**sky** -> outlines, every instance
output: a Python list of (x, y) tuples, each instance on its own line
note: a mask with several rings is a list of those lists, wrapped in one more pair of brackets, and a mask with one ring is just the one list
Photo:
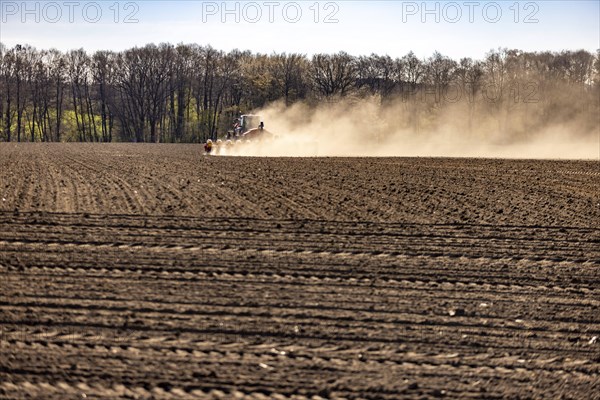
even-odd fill
[(19, 44), (28, 44), (40, 49), (56, 48), (63, 51), (82, 48), (90, 53), (99, 50), (121, 50), (150, 43), (196, 43), (227, 51), (234, 49), (247, 50), (257, 53), (300, 53), (305, 54), (347, 52), (353, 55), (385, 54), (400, 58), (411, 50), (422, 59), (438, 51), (455, 59), (466, 57), (481, 59), (491, 50), (503, 47), (528, 51), (554, 51), (583, 49), (593, 52), (600, 48), (600, 0), (568, 1), (357, 1), (281, 1), (277, 0), (253, 1), (115, 1), (14, 1), (0, 0), (0, 41), (9, 47)]

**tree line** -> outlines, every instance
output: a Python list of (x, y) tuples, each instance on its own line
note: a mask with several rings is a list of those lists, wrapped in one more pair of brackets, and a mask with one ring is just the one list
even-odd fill
[(527, 123), (518, 127), (510, 123), (516, 109), (535, 114), (535, 121), (550, 123), (554, 120), (580, 119), (594, 128), (600, 103), (600, 52), (593, 54), (587, 51), (534, 52), (504, 49), (491, 50), (482, 61), (465, 58), (456, 61), (438, 52), (423, 60), (411, 52), (397, 59), (386, 55), (352, 56), (345, 52), (307, 56), (303, 54), (260, 54), (237, 50), (226, 52), (195, 44), (151, 44), (118, 52), (101, 50), (89, 55), (84, 49), (61, 52), (55, 49), (39, 50), (28, 45), (17, 45), (10, 49), (0, 43), (0, 141), (163, 142), (198, 142), (224, 135), (235, 117), (277, 101), (290, 105), (300, 101), (311, 105), (376, 96), (382, 104), (402, 103), (408, 117), (397, 123), (417, 131), (451, 105), (460, 105), (466, 112), (465, 129), (473, 129), (474, 115), (484, 113), (496, 121), (498, 130), (527, 129)]

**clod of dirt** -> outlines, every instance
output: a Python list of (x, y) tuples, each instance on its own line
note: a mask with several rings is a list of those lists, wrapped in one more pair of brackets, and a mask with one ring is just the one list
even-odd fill
[(459, 308), (455, 309), (449, 310), (449, 315), (452, 316), (464, 316), (465, 314), (465, 310), (461, 308)]
[(272, 348), (271, 351), (271, 353), (284, 356), (286, 355), (286, 352), (284, 351), (279, 351), (278, 349), (274, 348)]

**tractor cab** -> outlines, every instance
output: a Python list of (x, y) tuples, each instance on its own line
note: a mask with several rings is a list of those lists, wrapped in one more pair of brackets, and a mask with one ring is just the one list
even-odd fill
[(256, 115), (249, 114), (245, 114), (240, 117), (240, 126), (241, 134), (247, 133), (248, 131), (261, 128), (263, 126), (262, 121), (260, 116)]

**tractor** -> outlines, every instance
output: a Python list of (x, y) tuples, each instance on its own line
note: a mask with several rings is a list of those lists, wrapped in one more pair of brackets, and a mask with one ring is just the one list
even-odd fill
[(233, 129), (228, 131), (225, 143), (219, 138), (216, 143), (209, 140), (204, 146), (205, 154), (221, 154), (225, 153), (234, 146), (245, 146), (258, 143), (264, 140), (269, 140), (274, 138), (273, 134), (264, 128), (264, 124), (260, 116), (251, 114), (245, 114), (234, 120)]

